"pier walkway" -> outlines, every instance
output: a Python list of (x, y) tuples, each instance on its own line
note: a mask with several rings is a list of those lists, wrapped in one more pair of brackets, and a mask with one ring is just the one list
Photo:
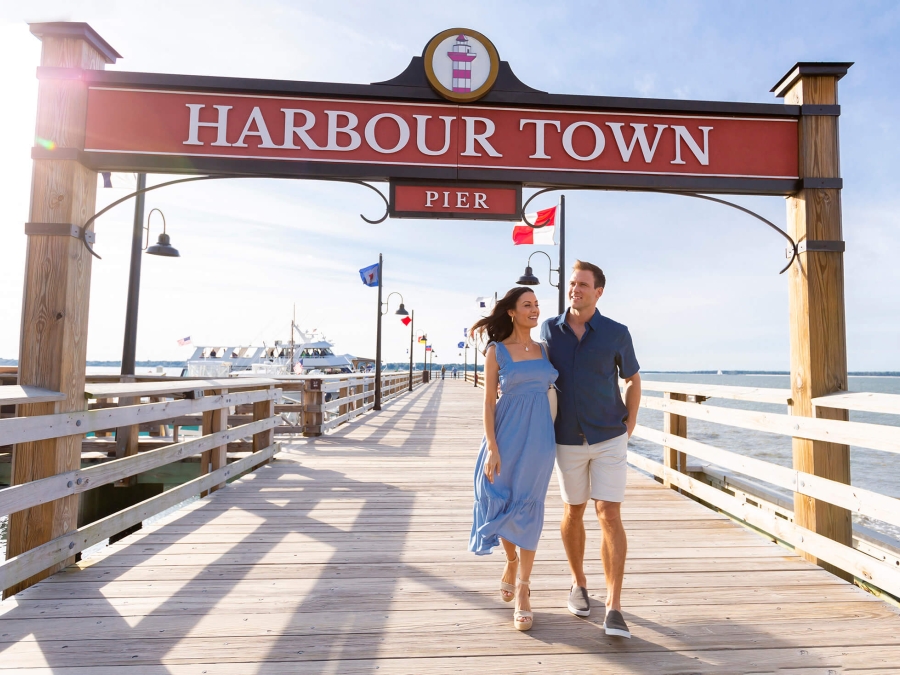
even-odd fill
[(623, 512), (630, 540), (623, 606), (634, 635), (631, 641), (606, 637), (602, 631), (604, 594), (596, 522), (589, 524), (588, 576), (595, 609), (589, 620), (576, 619), (563, 608), (570, 580), (557, 526), (562, 508), (554, 478), (548, 499), (547, 521), (533, 577), (535, 629), (523, 634), (512, 629), (512, 606), (499, 598), (500, 555), (479, 559), (466, 552), (470, 523), (473, 462), (480, 437), (481, 392), (458, 380), (424, 386), (331, 435), (286, 444), (272, 463), (3, 602), (0, 617), (0, 671), (104, 675), (350, 673), (769, 673), (817, 674), (897, 672), (900, 661), (900, 619), (893, 608), (753, 532), (632, 469)]

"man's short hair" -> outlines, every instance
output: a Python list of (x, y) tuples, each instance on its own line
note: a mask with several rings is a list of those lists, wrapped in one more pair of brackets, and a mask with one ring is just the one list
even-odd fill
[(594, 279), (594, 288), (605, 288), (606, 278), (601, 268), (591, 263), (578, 260), (577, 259), (573, 266), (573, 271), (589, 271), (593, 273)]

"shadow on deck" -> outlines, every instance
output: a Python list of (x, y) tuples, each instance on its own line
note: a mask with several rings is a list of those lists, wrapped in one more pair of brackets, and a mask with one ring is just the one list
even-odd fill
[(892, 608), (774, 544), (632, 470), (623, 512), (630, 544), (624, 596), (625, 613), (635, 636), (630, 641), (606, 637), (602, 630), (604, 596), (596, 522), (589, 525), (588, 577), (596, 610), (588, 620), (574, 618), (564, 608), (570, 578), (557, 527), (561, 506), (554, 478), (547, 503), (547, 521), (533, 576), (535, 628), (527, 634), (512, 630), (512, 607), (499, 598), (500, 557), (476, 558), (466, 552), (471, 516), (472, 467), (480, 438), (480, 393), (462, 382), (449, 380), (423, 387), (331, 435), (291, 444), (269, 465), (206, 498), (2, 603), (0, 647), (4, 671), (107, 674), (396, 673), (492, 672), (691, 673), (890, 673), (900, 661), (900, 621)]

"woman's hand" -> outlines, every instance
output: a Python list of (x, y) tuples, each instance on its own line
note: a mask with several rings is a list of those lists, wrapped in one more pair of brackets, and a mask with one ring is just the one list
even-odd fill
[(489, 482), (493, 484), (495, 475), (500, 475), (501, 462), (499, 450), (496, 446), (489, 445), (487, 451), (487, 455), (484, 466), (484, 471)]

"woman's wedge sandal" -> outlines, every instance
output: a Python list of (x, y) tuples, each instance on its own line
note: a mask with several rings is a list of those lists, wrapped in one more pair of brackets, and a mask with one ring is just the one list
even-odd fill
[[(532, 611), (519, 610), (517, 609), (514, 613), (514, 627), (520, 631), (526, 631), (531, 629), (533, 625), (533, 619), (534, 615)], [(517, 585), (526, 588), (528, 591), (528, 595), (530, 598), (530, 581), (524, 581), (518, 578)]]
[[(504, 602), (509, 602), (514, 600), (516, 590), (515, 585), (504, 582), (501, 579), (500, 585), (501, 597)], [(507, 559), (505, 563), (509, 564), (518, 562), (518, 556), (512, 560)]]

